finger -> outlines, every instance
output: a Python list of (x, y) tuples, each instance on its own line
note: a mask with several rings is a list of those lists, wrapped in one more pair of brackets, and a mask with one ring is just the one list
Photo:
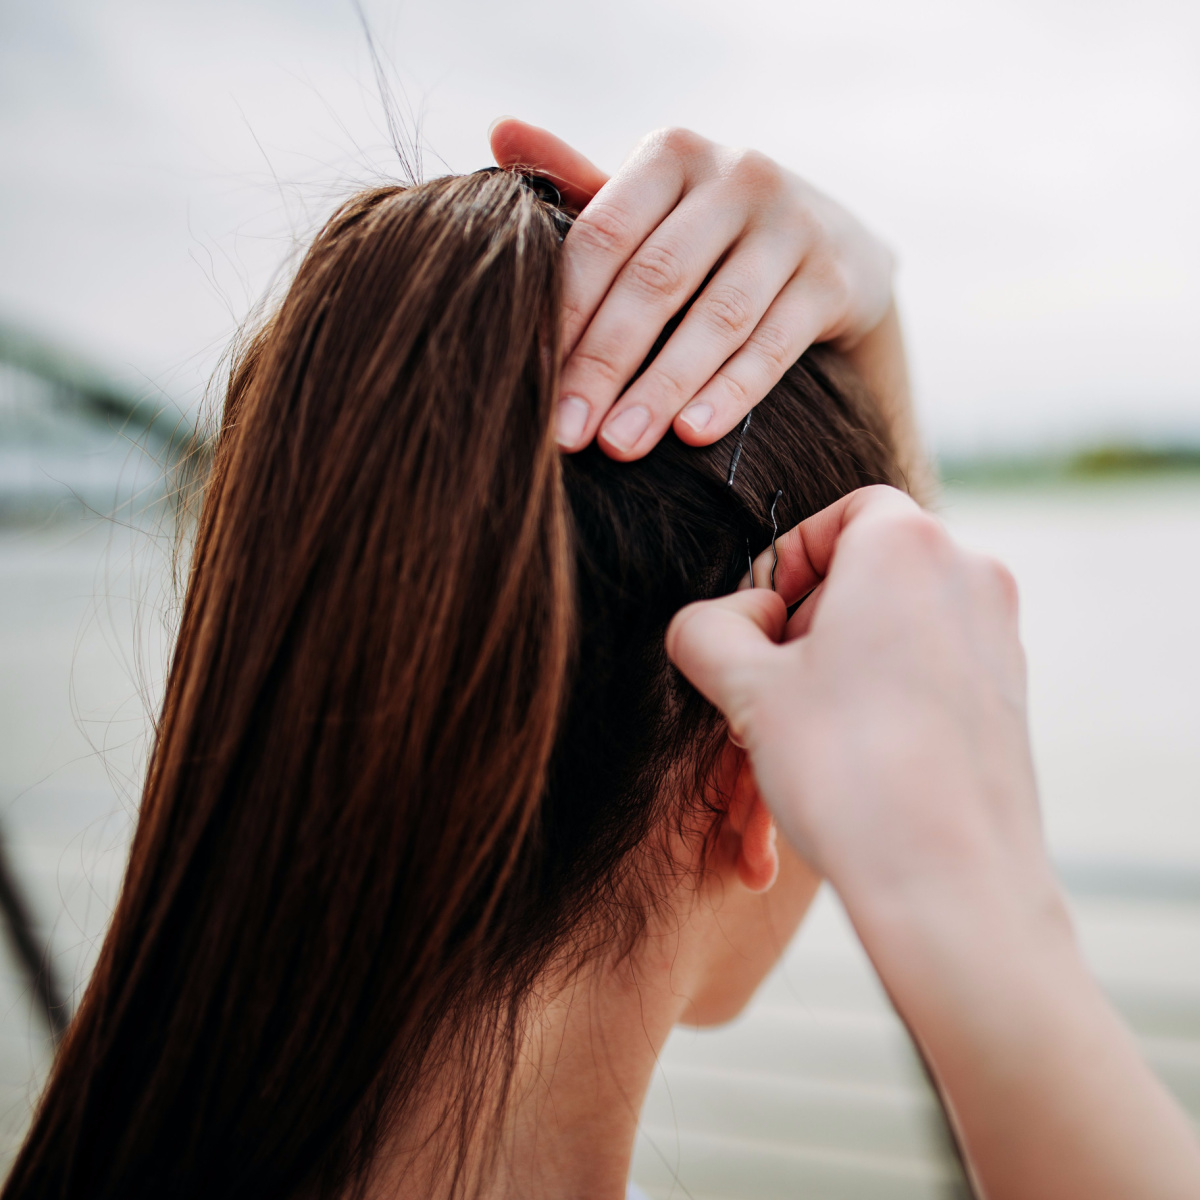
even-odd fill
[(709, 445), (736, 427), (746, 414), (767, 395), (785, 373), (820, 336), (830, 319), (831, 301), (825, 282), (807, 278), (802, 269), (777, 295), (758, 322), (724, 363), (719, 365), (674, 420), (674, 430), (681, 439), (691, 445)]
[(972, 598), (971, 608), (976, 618), (977, 628), (974, 640), (981, 653), (989, 646), (999, 653), (1000, 660), (1010, 670), (1019, 662), (1018, 676), (1024, 677), (1023, 650), (1020, 645), (1019, 598), (1018, 585), (1010, 570), (1001, 562), (989, 555), (960, 550), (959, 554)]
[(1014, 632), (1019, 628), (1019, 589), (1016, 579), (1006, 564), (990, 555), (973, 552), (966, 553), (977, 588), (990, 609), (1001, 623)]
[(765, 589), (769, 591), (777, 590), (772, 583), (772, 573), (776, 566), (776, 556), (772, 548), (769, 547), (750, 563), (750, 569), (740, 581), (737, 590), (743, 590), (747, 588)]
[(582, 398), (588, 405), (590, 415), (581, 435), (585, 443), (601, 425), (604, 448), (618, 458), (637, 457), (639, 447), (648, 449), (668, 425), (674, 412), (657, 411), (644, 403), (620, 405), (620, 413), (605, 417), (652, 347), (660, 331), (698, 289), (713, 266), (742, 232), (743, 213), (731, 205), (715, 205), (703, 188), (691, 192), (634, 253), (617, 278), (562, 371), (561, 394)]
[(677, 614), (666, 631), (667, 655), (695, 687), (727, 716), (734, 736), (741, 736), (743, 716), (762, 667), (769, 661), (786, 624), (786, 609), (777, 595), (759, 588), (689, 605)]
[(647, 238), (675, 208), (683, 194), (686, 178), (682, 162), (674, 158), (659, 162), (636, 151), (611, 180), (606, 183), (576, 219), (563, 244), (562, 344), (565, 356), (573, 352), (620, 271)]
[(754, 580), (768, 581), (776, 550), (779, 558), (775, 571), (775, 590), (788, 606), (794, 604), (819, 584), (829, 573), (839, 541), (851, 527), (870, 520), (923, 515), (914, 500), (897, 489), (883, 485), (874, 485), (855, 490), (781, 535), (753, 561)]
[(805, 597), (788, 621), (784, 641), (792, 641), (807, 635), (814, 619), (819, 601), (825, 587), (826, 582), (822, 581)]
[(511, 117), (504, 117), (494, 122), (489, 131), (489, 142), (497, 164), (509, 170), (522, 169), (548, 179), (557, 186), (567, 206), (577, 211), (583, 209), (608, 180), (607, 175), (567, 143), (548, 131)]
[[(783, 243), (776, 237), (753, 235), (739, 242), (690, 308), (683, 321), (642, 376), (616, 401), (600, 430), (600, 439), (622, 459), (636, 458), (653, 447), (677, 416), (691, 428), (691, 442), (703, 434), (715, 412), (710, 404), (690, 402), (730, 357), (744, 345), (787, 283), (802, 252), (797, 238)], [(641, 409), (652, 415), (636, 444), (614, 444), (608, 436), (610, 428), (619, 427), (628, 409)], [(597, 330), (610, 309), (626, 304), (634, 322), (647, 319), (623, 296), (619, 279), (591, 326)], [(735, 237), (739, 230), (727, 227), (722, 233)], [(590, 329), (580, 349), (591, 337)], [(703, 439), (716, 440), (716, 434)]]

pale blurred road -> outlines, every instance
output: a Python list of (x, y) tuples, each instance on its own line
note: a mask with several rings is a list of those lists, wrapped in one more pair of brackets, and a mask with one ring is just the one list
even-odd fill
[[(1035, 744), (1049, 838), (1073, 890), (1080, 933), (1096, 971), (1134, 1025), (1147, 1053), (1196, 1118), (1200, 1118), (1200, 640), (1196, 619), (1200, 589), (1200, 478), (1009, 490), (950, 488), (942, 511), (960, 537), (1007, 560), (1020, 581)], [(958, 1195), (936, 1114), (910, 1049), (831, 897), (826, 895), (748, 1014), (726, 1030), (673, 1036), (647, 1106), (634, 1172), (652, 1196), (760, 1198), (807, 1195), (857, 1200)], [(162, 543), (107, 525), (66, 524), (0, 531), (0, 826), (30, 894), (59, 970), (77, 990), (86, 976), (118, 884), (147, 730), (143, 698), (155, 696), (163, 659), (162, 615), (170, 610)], [(48, 1043), (21, 976), (7, 959), (0, 973), (0, 1154), (11, 1155), (48, 1062)]]

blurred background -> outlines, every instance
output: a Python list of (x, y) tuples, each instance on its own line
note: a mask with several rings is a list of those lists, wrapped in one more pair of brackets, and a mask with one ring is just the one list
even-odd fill
[[(902, 6), (877, 0), (624, 0), (579, 9), (524, 0), (365, 0), (366, 17), (424, 175), (486, 165), (488, 123), (507, 113), (550, 127), (610, 170), (649, 128), (682, 123), (724, 143), (756, 145), (849, 205), (896, 248), (921, 419), (944, 476), (942, 511), (959, 536), (1006, 559), (1021, 584), (1034, 736), (1048, 834), (1091, 962), (1168, 1084), (1200, 1121), (1200, 238), (1200, 7), (1182, 0), (914, 0)], [(0, 973), (0, 1165), (15, 1151), (52, 1054), (54, 1037), (84, 985), (118, 887), (175, 610), (169, 479), (228, 341), (342, 195), (398, 171), (365, 30), (350, 0), (208, 0), (206, 4), (9, 0), (0, 10), (0, 893), (6, 921)], [(750, 1012), (727, 1030), (673, 1037), (647, 1106), (634, 1174), (654, 1197), (925, 1197), (962, 1195), (938, 1113), (907, 1041), (831, 897), (826, 894)]]

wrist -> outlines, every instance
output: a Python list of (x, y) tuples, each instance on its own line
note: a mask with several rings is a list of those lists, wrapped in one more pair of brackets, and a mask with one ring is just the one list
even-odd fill
[(1020, 1035), (1014, 1024), (1044, 988), (1075, 993), (1097, 991), (1081, 956), (1063, 893), (1045, 858), (1022, 869), (979, 861), (964, 863), (960, 870), (895, 881), (886, 887), (848, 889), (842, 898), (861, 940), (899, 1011), (920, 1036), (952, 1035), (970, 1040)]
[(920, 504), (930, 504), (936, 493), (934, 474), (924, 449), (914, 414), (903, 334), (894, 293), (889, 292), (888, 302), (879, 319), (850, 344), (841, 346), (846, 359), (859, 376), (878, 405), (880, 413), (890, 428), (903, 474), (909, 489)]
[(998, 900), (995, 887), (960, 885), (956, 904), (927, 909), (924, 902), (885, 911), (867, 899), (850, 912), (894, 1002), (927, 1059), (982, 1192), (998, 1200), (1060, 1200), (1063, 1196), (1118, 1200), (1133, 1195), (1171, 1200), (1200, 1194), (1200, 1153), (1192, 1126), (1145, 1064), (1136, 1045), (1084, 964), (1053, 876), (1049, 890)]

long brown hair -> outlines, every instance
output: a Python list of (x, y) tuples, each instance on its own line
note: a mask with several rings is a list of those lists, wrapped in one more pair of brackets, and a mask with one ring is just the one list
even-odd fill
[(897, 481), (893, 452), (873, 408), (834, 355), (810, 352), (756, 412), (733, 486), (726, 486), (731, 440), (693, 451), (670, 437), (642, 463), (615, 465), (594, 449), (563, 459), (554, 443), (561, 216), (511, 174), (485, 173), (371, 190), (346, 203), (316, 238), (279, 309), (242, 351), (232, 374), (199, 525), (181, 622), (124, 887), (103, 951), (3, 1197), (335, 1196), (364, 1183), (384, 1132), (427, 1127), (439, 1077), (452, 1069), (455, 1088), (433, 1120), (459, 1151), (503, 1099), (531, 989), (552, 961), (632, 941), (655, 897), (635, 852), (681, 805), (660, 781), (683, 762), (702, 770), (720, 729), (716, 714), (672, 671), (661, 649), (664, 625), (683, 603), (730, 588), (770, 535), (769, 506), (779, 488), (781, 528), (866, 482)]

